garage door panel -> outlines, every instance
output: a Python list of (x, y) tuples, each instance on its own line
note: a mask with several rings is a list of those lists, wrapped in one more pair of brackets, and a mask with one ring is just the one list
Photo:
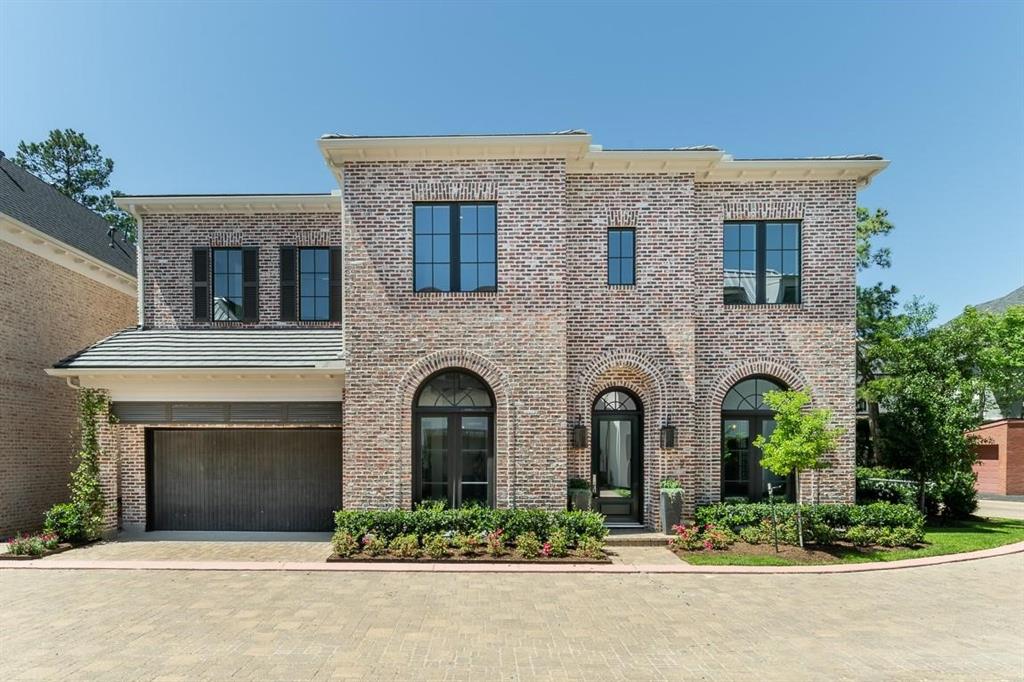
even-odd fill
[(150, 475), (152, 486), (152, 528), (163, 530), (232, 530), (289, 531), (330, 530), (333, 524), (332, 513), (341, 506), (341, 433), (336, 429), (188, 429), (184, 430), (159, 430), (154, 433)]

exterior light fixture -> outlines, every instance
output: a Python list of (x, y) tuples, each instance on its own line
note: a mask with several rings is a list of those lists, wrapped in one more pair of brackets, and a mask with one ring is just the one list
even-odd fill
[(576, 423), (571, 429), (571, 440), (573, 448), (585, 448), (587, 437), (587, 431), (585, 426), (583, 425), (581, 415), (576, 415)]
[(676, 447), (676, 426), (671, 425), (667, 417), (666, 418), (660, 430), (660, 442), (661, 448), (667, 449)]

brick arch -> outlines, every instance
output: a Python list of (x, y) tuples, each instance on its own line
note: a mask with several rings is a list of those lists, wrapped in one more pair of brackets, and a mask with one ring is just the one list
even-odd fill
[[(615, 386), (622, 386), (635, 392), (645, 404), (644, 408), (652, 416), (660, 417), (655, 410), (663, 410), (666, 404), (666, 396), (667, 384), (665, 374), (658, 365), (636, 351), (614, 351), (599, 357), (580, 375), (579, 390), (577, 398), (577, 413), (588, 420), (593, 403), (601, 392)], [(602, 378), (603, 375), (617, 369), (627, 369), (635, 371), (650, 381), (653, 391), (635, 382), (625, 381), (619, 378)]]
[(715, 415), (721, 412), (721, 406), (725, 396), (734, 385), (745, 378), (755, 375), (760, 375), (772, 377), (784, 384), (787, 388), (797, 390), (810, 390), (809, 384), (799, 371), (783, 363), (769, 359), (763, 359), (745, 363), (734, 367), (719, 378), (711, 402), (710, 407)]
[(498, 505), (515, 504), (515, 459), (514, 454), (515, 418), (511, 383), (506, 373), (482, 355), (465, 349), (446, 349), (428, 354), (415, 361), (403, 374), (395, 390), (392, 437), (395, 460), (395, 472), (393, 493), (395, 506), (409, 507), (412, 497), (412, 404), (417, 390), (428, 377), (442, 370), (467, 370), (477, 375), (488, 384), (495, 397), (495, 441), (496, 473), (495, 489)]

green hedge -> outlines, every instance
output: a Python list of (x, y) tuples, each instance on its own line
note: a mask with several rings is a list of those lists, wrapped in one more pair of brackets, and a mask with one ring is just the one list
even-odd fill
[[(886, 502), (877, 502), (866, 505), (833, 504), (801, 505), (802, 515), (806, 522), (823, 524), (833, 529), (844, 529), (856, 526), (884, 528), (919, 528), (924, 526), (924, 517), (916, 507), (906, 504), (893, 504)], [(696, 521), (702, 525), (710, 524), (736, 531), (744, 527), (758, 525), (764, 520), (770, 520), (772, 515), (771, 505), (764, 503), (719, 503), (697, 508)], [(781, 503), (774, 506), (778, 520), (781, 524), (796, 518), (797, 504)]]
[(388, 541), (400, 536), (411, 534), (421, 538), (436, 534), (485, 534), (501, 528), (508, 540), (514, 542), (519, 535), (532, 532), (542, 541), (546, 541), (555, 529), (562, 529), (573, 544), (584, 538), (603, 539), (607, 533), (602, 515), (592, 511), (566, 511), (552, 512), (536, 509), (495, 509), (473, 506), (453, 509), (438, 505), (424, 505), (414, 510), (341, 510), (334, 513), (336, 530), (344, 530), (359, 538), (371, 534)]

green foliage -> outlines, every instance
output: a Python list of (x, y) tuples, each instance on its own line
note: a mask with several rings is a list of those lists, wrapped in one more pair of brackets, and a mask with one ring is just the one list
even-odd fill
[(539, 557), (542, 549), (542, 544), (538, 537), (532, 532), (527, 532), (518, 537), (516, 543), (516, 547), (519, 554), (524, 558), (530, 559)]
[(332, 537), (331, 544), (334, 553), (341, 557), (349, 557), (357, 553), (360, 548), (359, 542), (357, 537), (348, 531), (341, 530), (335, 532)]
[(466, 557), (472, 557), (477, 556), (482, 553), (484, 543), (478, 535), (460, 533), (455, 535), (453, 540), (453, 544), (460, 555)]
[(676, 479), (663, 479), (660, 483), (660, 490), (682, 490), (682, 486), (681, 482)]
[[(801, 511), (810, 528), (817, 524), (822, 524), (838, 531), (857, 525), (865, 525), (875, 527), (923, 527), (925, 516), (913, 505), (878, 502), (866, 505), (826, 504), (816, 505), (801, 505)], [(695, 511), (698, 524), (730, 529), (735, 532), (741, 531), (743, 527), (758, 526), (766, 522), (769, 533), (771, 528), (771, 505), (764, 503), (748, 503), (732, 504), (719, 503), (700, 507)], [(795, 523), (797, 505), (790, 503), (775, 504), (775, 511), (781, 526), (791, 521)]]
[(923, 527), (876, 527), (864, 525), (858, 525), (846, 530), (845, 539), (855, 545), (863, 547), (877, 545), (887, 547), (893, 547), (902, 546), (911, 547), (923, 541), (924, 536)]
[(590, 482), (585, 479), (577, 478), (569, 479), (568, 486), (569, 490), (590, 490)]
[(418, 557), (420, 553), (418, 541), (417, 537), (412, 534), (404, 534), (395, 538), (389, 543), (388, 548), (394, 555), (403, 558), (414, 558)]
[(87, 537), (80, 506), (73, 503), (58, 503), (49, 509), (46, 513), (43, 527), (45, 532), (54, 534), (64, 541), (74, 543), (84, 542)]
[(718, 550), (725, 549), (735, 542), (737, 536), (726, 528), (718, 528), (711, 524), (702, 525), (696, 524), (688, 526), (683, 524), (674, 526), (675, 535), (669, 542), (670, 546), (676, 549), (687, 551), (710, 550)]
[(20, 534), (13, 537), (8, 540), (8, 552), (13, 556), (40, 556), (46, 552), (57, 548), (60, 539), (54, 534), (50, 533), (45, 533), (40, 535), (34, 535)]
[(114, 163), (110, 158), (104, 157), (99, 146), (88, 142), (84, 135), (72, 129), (53, 129), (45, 141), (27, 143), (23, 140), (18, 144), (14, 162), (48, 183), (65, 195), (100, 214), (112, 225), (121, 230), (127, 242), (135, 242), (136, 220), (114, 204), (113, 197), (121, 195), (121, 192), (99, 193), (110, 185), (109, 178), (114, 168)]
[(561, 529), (555, 529), (551, 534), (544, 546), (547, 554), (552, 557), (561, 558), (568, 555), (570, 546), (568, 536), (565, 530)]
[(891, 252), (889, 248), (877, 248), (872, 243), (872, 239), (887, 235), (894, 229), (894, 225), (887, 218), (887, 209), (876, 209), (873, 215), (867, 208), (857, 207), (856, 212), (856, 242), (857, 270), (864, 270), (872, 266), (883, 268), (888, 268), (891, 264)]
[(431, 558), (436, 560), (446, 558), (449, 554), (449, 542), (447, 537), (441, 534), (433, 534), (425, 537), (423, 541), (423, 548), (426, 554)]
[(603, 539), (589, 536), (581, 539), (578, 545), (577, 551), (582, 556), (586, 558), (597, 559), (601, 559), (605, 558), (604, 545)]
[(826, 468), (829, 463), (822, 457), (837, 447), (842, 429), (828, 427), (832, 412), (825, 409), (803, 410), (804, 406), (810, 402), (810, 396), (804, 391), (770, 391), (764, 395), (764, 402), (775, 411), (775, 429), (768, 438), (758, 435), (754, 442), (755, 446), (762, 450), (761, 465), (779, 476), (785, 476), (807, 470)]
[(976, 476), (973, 471), (958, 471), (941, 478), (938, 482), (938, 496), (942, 506), (940, 513), (944, 520), (952, 520), (965, 519), (974, 513), (977, 508)]
[(892, 469), (884, 467), (856, 467), (856, 500), (861, 504), (873, 501), (885, 501), (905, 504), (916, 505), (918, 500), (918, 487), (913, 481), (911, 471), (906, 469)]
[(506, 540), (504, 532), (501, 528), (499, 528), (487, 533), (485, 543), (485, 552), (492, 557), (498, 557), (505, 553), (506, 545)]
[(365, 534), (362, 539), (363, 552), (369, 556), (374, 557), (380, 556), (386, 553), (388, 549), (388, 541), (384, 538), (378, 535), (372, 534)]

